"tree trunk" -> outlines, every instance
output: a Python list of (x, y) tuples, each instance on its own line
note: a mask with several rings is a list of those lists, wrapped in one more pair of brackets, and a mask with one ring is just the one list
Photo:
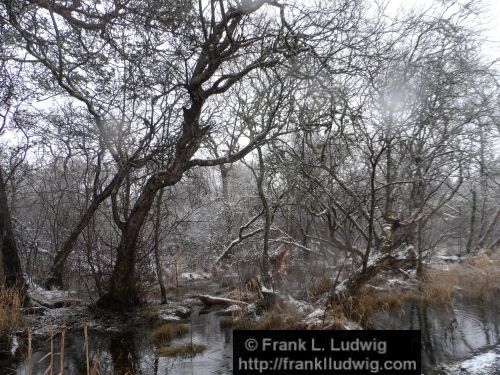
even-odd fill
[(376, 170), (379, 158), (383, 152), (381, 150), (377, 156), (372, 159), (370, 163), (371, 168), (370, 175), (370, 203), (368, 229), (368, 236), (367, 243), (362, 265), (362, 270), (363, 274), (367, 269), (368, 263), (375, 236), (374, 231), (376, 199), (375, 181), (376, 175)]
[(478, 242), (477, 248), (479, 249), (480, 248), (487, 247), (488, 243), (487, 242), (497, 222), (500, 218), (500, 207), (498, 207), (495, 214), (487, 226), (483, 235)]
[(229, 172), (232, 167), (221, 164), (219, 168), (221, 176), (222, 188), (223, 212), (226, 230), (226, 234), (230, 237), (232, 230), (232, 224), (230, 207), (229, 184)]
[(22, 294), (24, 302), (27, 303), (26, 290), (26, 283), (23, 276), (21, 264), (15, 240), (10, 214), (2, 169), (0, 167), (0, 251), (4, 278), (6, 287), (11, 288), (19, 288)]
[(156, 212), (154, 232), (154, 251), (156, 268), (158, 280), (161, 296), (161, 303), (166, 305), (167, 301), (166, 290), (164, 283), (163, 276), (163, 270), (161, 262), (160, 249), (160, 236), (161, 214), (161, 206), (163, 194), (164, 189), (160, 189), (157, 199), (156, 204)]
[(257, 177), (257, 183), (258, 193), (264, 212), (265, 221), (263, 231), (263, 248), (261, 256), (261, 262), (260, 267), (262, 282), (268, 287), (270, 287), (272, 283), (272, 278), (270, 272), (269, 245), (270, 233), (270, 229), (272, 221), (272, 215), (264, 189), (265, 173), (265, 167), (261, 148), (257, 148), (259, 159), (259, 173)]
[(184, 121), (182, 134), (177, 141), (175, 157), (170, 167), (151, 176), (143, 187), (139, 196), (125, 222), (120, 225), (121, 237), (116, 260), (109, 284), (108, 292), (97, 301), (98, 305), (108, 309), (124, 311), (134, 309), (141, 301), (137, 290), (135, 270), (137, 244), (142, 226), (153, 204), (156, 193), (162, 188), (174, 185), (181, 180), (189, 161), (198, 149), (203, 135), (208, 128), (204, 129), (199, 126), (199, 118), (205, 97), (199, 86), (198, 89), (192, 88), (192, 104), (189, 109), (183, 108)]
[(117, 252), (117, 258), (110, 281), (108, 292), (98, 300), (98, 305), (109, 309), (122, 311), (134, 309), (141, 302), (139, 296), (136, 283), (135, 269), (137, 244), (142, 226), (154, 201), (155, 196), (160, 187), (157, 183), (156, 178), (152, 177), (147, 181), (146, 185), (134, 206), (126, 222), (123, 227), (120, 243)]
[(477, 194), (475, 189), (473, 189), (472, 192), (472, 203), (470, 221), (469, 235), (466, 246), (466, 253), (469, 255), (472, 249), (472, 245), (474, 238), (475, 229), (475, 225), (477, 209)]

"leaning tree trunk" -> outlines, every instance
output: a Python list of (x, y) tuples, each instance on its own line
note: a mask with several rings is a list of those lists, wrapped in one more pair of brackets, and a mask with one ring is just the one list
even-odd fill
[(67, 260), (73, 249), (81, 233), (87, 226), (97, 210), (100, 204), (111, 195), (113, 188), (119, 184), (123, 179), (123, 173), (119, 171), (108, 185), (100, 194), (96, 195), (80, 219), (77, 225), (70, 234), (57, 253), (54, 259), (47, 278), (44, 284), (47, 289), (63, 289), (63, 276)]
[(97, 304), (108, 309), (119, 310), (133, 310), (141, 301), (137, 290), (135, 269), (137, 245), (141, 229), (153, 204), (155, 196), (159, 190), (165, 187), (174, 185), (181, 180), (184, 173), (188, 168), (188, 163), (199, 147), (203, 136), (207, 128), (199, 127), (199, 117), (206, 97), (200, 92), (201, 87), (197, 88), (192, 96), (192, 106), (188, 109), (183, 107), (183, 132), (176, 144), (176, 153), (174, 159), (169, 167), (151, 176), (145, 184), (126, 221), (119, 226), (122, 232), (115, 265), (110, 279), (108, 292), (98, 299)]
[(110, 281), (108, 292), (99, 299), (98, 304), (103, 307), (115, 310), (130, 310), (137, 306), (141, 301), (137, 290), (135, 270), (137, 244), (138, 242), (140, 231), (151, 208), (157, 191), (159, 187), (156, 182), (156, 178), (152, 177), (147, 181), (146, 185), (134, 206), (126, 222), (121, 229), (122, 234), (119, 246), (117, 250), (117, 258)]
[(24, 302), (27, 303), (26, 284), (22, 272), (21, 262), (19, 256), (15, 240), (6, 193), (5, 183), (3, 177), (3, 173), (0, 167), (0, 255), (6, 287), (13, 288), (20, 288)]

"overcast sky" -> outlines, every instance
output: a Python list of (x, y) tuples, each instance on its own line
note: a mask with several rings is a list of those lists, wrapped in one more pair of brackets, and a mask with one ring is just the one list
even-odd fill
[[(392, 10), (396, 10), (401, 7), (406, 8), (410, 8), (414, 6), (425, 8), (436, 2), (443, 2), (450, 3), (455, 2), (463, 4), (471, 2), (476, 6), (483, 10), (481, 14), (480, 13), (475, 21), (475, 27), (484, 30), (484, 37), (487, 39), (483, 49), (486, 55), (492, 59), (500, 59), (500, 0), (389, 0), (391, 4), (390, 7)], [(500, 68), (500, 64), (497, 64), (497, 68)]]
[(488, 19), (489, 18), (487, 26), (490, 29), (488, 33), (488, 37), (489, 41), (488, 43), (488, 47), (491, 51), (492, 57), (496, 58), (500, 58), (500, 0), (487, 0)]

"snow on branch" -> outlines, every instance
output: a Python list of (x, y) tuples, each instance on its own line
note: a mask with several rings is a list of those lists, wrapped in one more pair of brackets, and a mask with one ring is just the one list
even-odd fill
[(250, 219), (247, 223), (240, 227), (238, 238), (232, 241), (223, 251), (219, 256), (216, 261), (217, 264), (228, 255), (235, 246), (242, 242), (242, 241), (259, 233), (264, 229), (262, 228), (258, 228), (251, 232), (244, 234), (243, 231), (252, 225), (263, 213), (261, 210), (257, 215)]

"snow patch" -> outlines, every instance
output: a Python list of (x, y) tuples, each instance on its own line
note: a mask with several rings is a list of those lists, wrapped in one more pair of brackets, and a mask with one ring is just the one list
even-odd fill
[(471, 358), (461, 362), (444, 368), (448, 374), (479, 375), (494, 375), (499, 373), (500, 369), (500, 346), (494, 349), (484, 353), (479, 354)]
[(346, 330), (362, 330), (363, 328), (356, 322), (349, 320), (348, 320), (343, 323)]
[(19, 342), (17, 336), (13, 335), (11, 339), (11, 347), (10, 352), (12, 357), (14, 357), (16, 353), (19, 348)]
[(55, 308), (67, 306), (78, 305), (82, 302), (75, 297), (76, 292), (69, 291), (53, 290), (47, 290), (42, 288), (36, 285), (35, 287), (28, 290), (28, 294), (29, 294), (32, 300), (44, 306), (51, 308)]
[(202, 280), (206, 280), (211, 278), (211, 275), (207, 273), (203, 272), (184, 272), (186, 273), (181, 273), (180, 278), (186, 280), (191, 281)]
[(312, 306), (310, 304), (303, 301), (301, 301), (297, 300), (290, 296), (288, 296), (288, 298), (286, 302), (292, 306), (294, 306), (300, 314), (305, 314), (311, 310), (312, 308)]
[(470, 374), (493, 374), (494, 366), (500, 362), (500, 355), (496, 353), (492, 352), (487, 352), (465, 361), (460, 364), (459, 367), (462, 371), (465, 371)]
[(451, 255), (453, 256), (436, 256), (436, 258), (442, 261), (447, 262), (456, 262), (460, 260), (461, 258), (455, 255)]
[(165, 322), (178, 321), (179, 321), (182, 319), (178, 316), (170, 313), (164, 312), (163, 312), (159, 314), (159, 319)]
[(324, 323), (325, 311), (324, 309), (320, 309), (318, 308), (306, 316), (304, 320), (305, 324), (308, 326), (322, 325)]
[(261, 285), (261, 292), (264, 293), (274, 293), (274, 291), (265, 287), (266, 286)]
[(241, 306), (234, 304), (232, 305), (231, 305), (224, 310), (224, 313), (233, 313), (240, 312), (242, 310)]
[(160, 309), (158, 315), (159, 319), (165, 322), (175, 321), (179, 321), (187, 318), (190, 314), (190, 309), (183, 306), (175, 305), (170, 305)]

